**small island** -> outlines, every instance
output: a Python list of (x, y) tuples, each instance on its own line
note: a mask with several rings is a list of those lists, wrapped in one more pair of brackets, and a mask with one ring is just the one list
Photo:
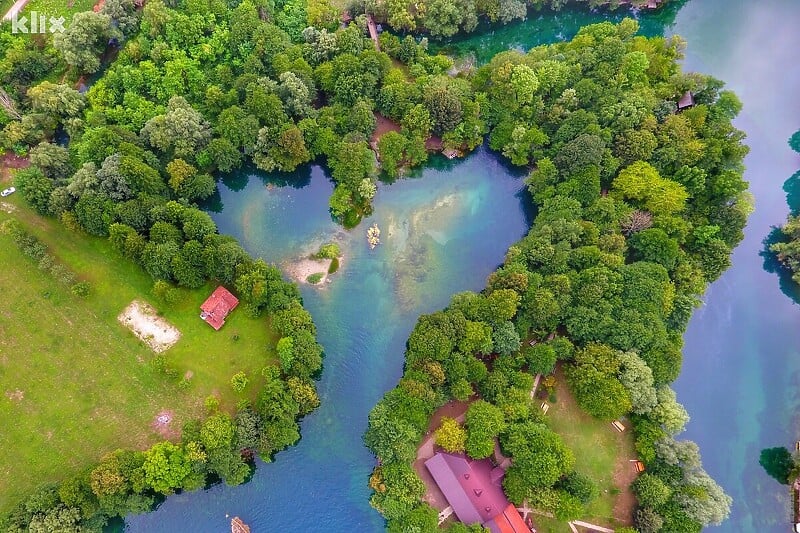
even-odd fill
[(343, 257), (339, 245), (332, 242), (321, 245), (318, 251), (289, 264), (285, 268), (285, 270), (292, 280), (302, 283), (321, 286), (326, 283), (330, 283), (330, 276), (335, 273), (341, 268)]

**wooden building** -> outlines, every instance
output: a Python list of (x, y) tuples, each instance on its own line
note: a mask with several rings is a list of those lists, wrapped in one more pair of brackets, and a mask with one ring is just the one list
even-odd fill
[(200, 317), (216, 330), (219, 330), (225, 322), (225, 319), (232, 310), (238, 305), (239, 301), (232, 293), (220, 285), (200, 307), (201, 311)]

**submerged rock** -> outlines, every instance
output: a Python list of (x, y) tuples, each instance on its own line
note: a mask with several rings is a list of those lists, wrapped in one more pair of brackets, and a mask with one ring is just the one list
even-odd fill
[(374, 249), (380, 242), (380, 230), (376, 222), (367, 231), (367, 239), (371, 249)]

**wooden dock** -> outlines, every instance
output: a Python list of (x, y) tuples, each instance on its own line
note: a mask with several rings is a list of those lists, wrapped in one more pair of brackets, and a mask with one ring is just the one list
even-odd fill
[(231, 520), (231, 533), (251, 533), (250, 527), (247, 525), (237, 516)]
[(374, 43), (376, 49), (379, 53), (380, 51), (379, 39), (378, 35), (377, 26), (375, 22), (374, 18), (372, 14), (367, 14), (367, 23), (368, 29), (370, 36)]

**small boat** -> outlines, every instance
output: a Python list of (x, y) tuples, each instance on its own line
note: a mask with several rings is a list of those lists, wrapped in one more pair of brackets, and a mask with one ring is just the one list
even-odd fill
[(376, 222), (367, 230), (367, 239), (371, 249), (374, 249), (380, 242), (380, 230)]

